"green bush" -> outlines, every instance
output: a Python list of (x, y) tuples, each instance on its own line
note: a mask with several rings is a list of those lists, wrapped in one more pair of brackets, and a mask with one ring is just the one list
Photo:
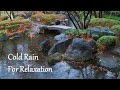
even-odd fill
[(94, 40), (98, 40), (100, 36), (96, 34), (93, 34), (92, 37)]
[(102, 48), (100, 47), (105, 46), (106, 49), (113, 47), (116, 45), (116, 37), (114, 36), (102, 36), (102, 37), (98, 39), (96, 43), (98, 48)]
[(120, 35), (120, 25), (115, 25), (110, 28), (110, 29), (118, 35)]
[(113, 26), (113, 25), (117, 25), (120, 24), (120, 21), (116, 20), (109, 19), (103, 18), (93, 18), (95, 19), (91, 19), (89, 27), (101, 26), (104, 27), (109, 27), (109, 28)]
[(120, 17), (111, 15), (105, 15), (104, 18), (109, 19), (117, 20), (120, 21)]
[(87, 34), (87, 30), (83, 30), (73, 29), (69, 29), (65, 31), (65, 34), (68, 35), (79, 36), (83, 34)]

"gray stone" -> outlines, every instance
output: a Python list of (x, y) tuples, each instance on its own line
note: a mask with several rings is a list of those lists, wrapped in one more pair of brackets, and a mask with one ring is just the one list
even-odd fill
[(49, 55), (53, 54), (57, 52), (61, 53), (65, 53), (66, 50), (71, 43), (72, 41), (72, 39), (65, 39), (67, 40), (62, 40), (59, 42), (58, 42), (49, 50), (48, 55)]
[(83, 79), (81, 75), (80, 70), (76, 70), (74, 69), (65, 62), (60, 62), (56, 64), (52, 67), (54, 71), (52, 74), (52, 79)]
[(91, 40), (92, 41), (87, 41), (83, 39), (79, 38), (75, 38), (75, 40), (74, 38), (71, 45), (66, 51), (64, 57), (65, 60), (79, 60), (77, 61), (81, 60), (83, 61), (90, 60), (95, 60), (97, 51), (96, 45), (95, 41)]
[(90, 28), (90, 32), (91, 36), (96, 35), (99, 37), (106, 36), (106, 35), (110, 35), (115, 36), (115, 33), (110, 30), (111, 29), (97, 27), (95, 28)]
[(118, 55), (120, 55), (120, 47), (117, 47), (113, 49), (113, 52)]
[(54, 40), (57, 42), (63, 41), (61, 40), (66, 40), (68, 38), (66, 38), (64, 33), (61, 34), (57, 35), (54, 37)]
[(45, 33), (45, 29), (46, 31), (48, 29), (46, 25), (39, 25), (38, 29), (39, 31), (39, 33)]
[(114, 69), (117, 68), (115, 69), (119, 68), (119, 64), (115, 58), (110, 56), (109, 57), (101, 56), (99, 62), (100, 65), (106, 67), (107, 68)]
[(48, 63), (50, 66), (55, 64), (56, 63), (61, 61), (62, 59), (62, 55), (61, 54), (57, 52), (58, 53), (51, 54), (53, 55), (48, 56), (48, 60), (47, 58), (48, 62)]
[(73, 28), (68, 26), (62, 25), (54, 25), (50, 26), (47, 26), (47, 29), (50, 30), (57, 30), (61, 33), (64, 33), (67, 29), (71, 29)]
[(40, 47), (39, 51), (46, 52), (48, 52), (50, 50), (51, 46), (50, 45), (50, 41), (47, 39), (41, 42), (40, 43)]

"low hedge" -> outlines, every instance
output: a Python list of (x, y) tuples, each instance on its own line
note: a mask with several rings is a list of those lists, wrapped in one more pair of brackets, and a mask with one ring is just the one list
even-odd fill
[(95, 19), (91, 19), (89, 27), (101, 26), (104, 27), (109, 27), (109, 28), (113, 26), (113, 25), (117, 25), (120, 24), (120, 21), (116, 20), (109, 19), (103, 18), (93, 18)]
[(104, 46), (106, 50), (107, 49), (114, 47), (116, 44), (116, 37), (114, 36), (103, 36), (99, 38), (96, 43), (98, 48), (100, 49), (101, 48)]

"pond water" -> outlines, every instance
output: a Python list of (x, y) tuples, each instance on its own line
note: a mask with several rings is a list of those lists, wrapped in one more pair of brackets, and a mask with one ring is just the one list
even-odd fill
[[(8, 40), (4, 42), (0, 42), (2, 49), (2, 51), (0, 53), (0, 78), (9, 78), (7, 79), (12, 78), (31, 78), (36, 77), (37, 79), (36, 74), (35, 76), (32, 72), (32, 76), (29, 72), (29, 76), (26, 72), (26, 74), (20, 73), (16, 73), (8, 72), (7, 68), (9, 67), (7, 66), (12, 66), (16, 67), (21, 66), (32, 65), (30, 66), (36, 67), (40, 65), (43, 66), (49, 67), (47, 63), (46, 58), (47, 53), (43, 53), (39, 51), (39, 46), (40, 42), (41, 42), (46, 39), (49, 39), (51, 41), (51, 45), (53, 45), (53, 36), (55, 35), (37, 35), (35, 38), (31, 39), (27, 37), (23, 37), (15, 40)], [(8, 60), (8, 55), (11, 53), (15, 55), (18, 53), (19, 54), (21, 53), (30, 55), (34, 54), (34, 55), (39, 57), (39, 60), (34, 60), (36, 61), (30, 60), (32, 61), (24, 60), (13, 60), (15, 61), (11, 60)]]

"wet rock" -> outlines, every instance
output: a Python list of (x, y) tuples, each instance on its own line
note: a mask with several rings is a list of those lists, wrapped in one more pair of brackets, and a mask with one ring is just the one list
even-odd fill
[(52, 67), (54, 71), (52, 74), (52, 78), (55, 79), (82, 79), (80, 72), (80, 70), (76, 70), (74, 69), (65, 62), (60, 62), (56, 64)]
[(55, 64), (56, 63), (61, 61), (62, 59), (62, 58), (61, 54), (57, 52), (58, 53), (55, 53), (49, 56), (48, 59), (48, 63), (50, 66)]
[(50, 30), (56, 30), (60, 32), (60, 33), (64, 33), (67, 29), (71, 29), (73, 28), (68, 26), (62, 25), (53, 25), (51, 26), (47, 26), (47, 29)]
[(115, 58), (111, 56), (106, 56), (108, 57), (104, 56), (100, 56), (99, 64), (102, 66), (106, 67), (107, 68), (114, 69), (118, 69), (119, 68), (119, 64), (116, 59), (117, 58)]
[(0, 41), (4, 41), (8, 39), (8, 37), (5, 33), (1, 33), (0, 36)]
[(57, 42), (68, 39), (66, 38), (64, 33), (61, 34), (57, 35), (54, 37), (54, 40)]
[(45, 33), (45, 29), (46, 31), (48, 29), (46, 25), (39, 25), (38, 29), (39, 31), (39, 33)]
[(74, 38), (71, 45), (66, 51), (64, 57), (65, 60), (79, 60), (77, 61), (81, 60), (83, 61), (90, 60), (95, 60), (96, 56), (96, 54), (97, 50), (95, 41), (91, 40), (92, 41), (87, 41), (83, 39), (79, 38), (75, 38), (75, 40)]
[(61, 23), (61, 21), (57, 19), (56, 21), (55, 19), (55, 25), (60, 25)]
[(111, 72), (109, 70), (105, 75), (105, 79), (116, 79), (115, 75)]
[(51, 46), (50, 45), (50, 41), (47, 39), (45, 40), (44, 41), (40, 43), (40, 47), (39, 51), (46, 52), (48, 52), (50, 50)]
[(90, 28), (90, 32), (91, 36), (96, 35), (99, 37), (101, 37), (106, 35), (110, 35), (114, 36), (116, 34), (109, 29), (105, 28)]
[(66, 50), (71, 43), (72, 41), (72, 39), (64, 39), (66, 40), (61, 40), (61, 41), (56, 43), (49, 51), (48, 54), (49, 55), (53, 54), (57, 52), (61, 53), (65, 53)]
[(113, 49), (113, 53), (114, 53), (118, 55), (120, 55), (120, 47), (117, 47)]
[(13, 33), (15, 34), (8, 39), (16, 39), (21, 37), (21, 34), (19, 33)]

